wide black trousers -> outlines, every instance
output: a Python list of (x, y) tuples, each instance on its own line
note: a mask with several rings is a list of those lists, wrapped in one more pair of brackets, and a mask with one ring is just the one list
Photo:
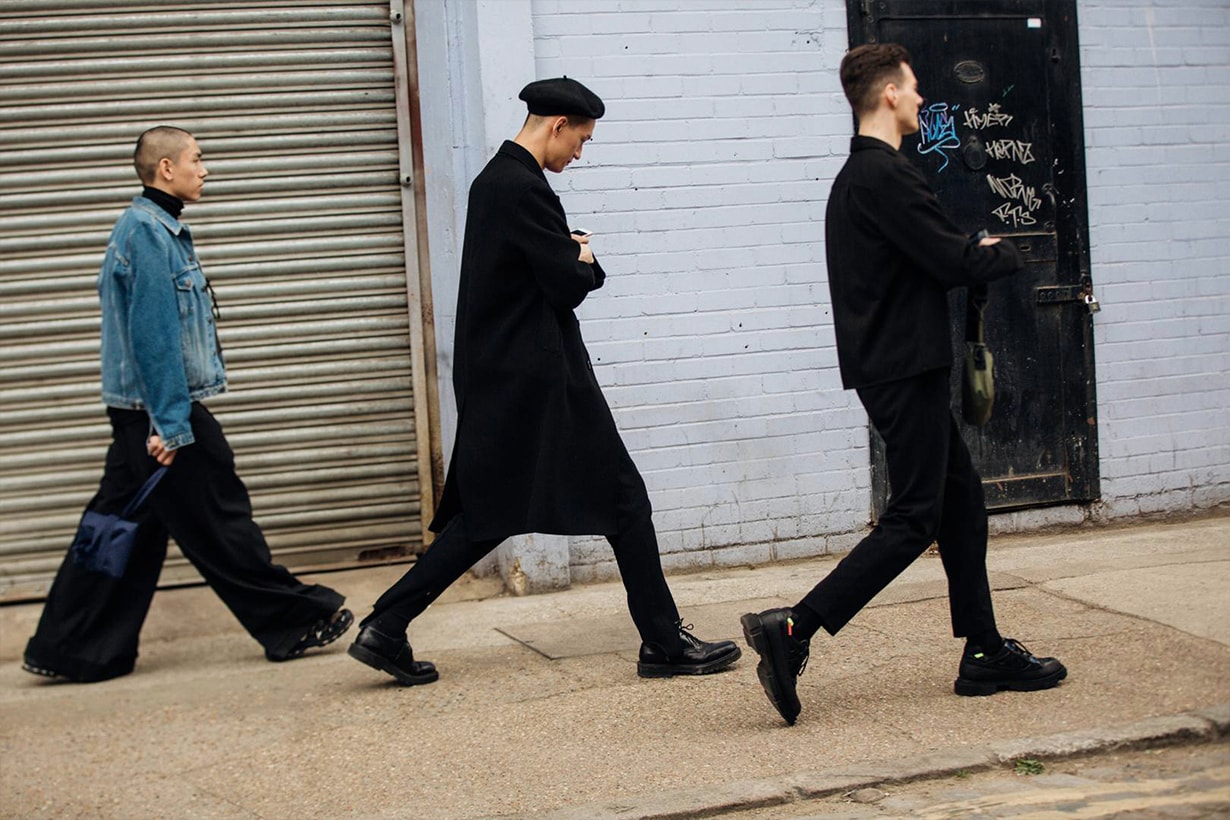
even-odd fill
[(976, 635), (996, 629), (986, 568), (987, 518), (982, 484), (950, 409), (949, 371), (944, 369), (856, 391), (872, 422), (884, 440), (886, 463), (891, 491), (887, 509), (874, 529), (801, 602), (820, 616), (823, 627), (834, 635), (934, 542), (938, 545), (947, 578), (953, 634), (957, 637)]
[[(341, 606), (345, 598), (327, 587), (303, 584), (284, 568), (274, 564), (262, 532), (254, 521), (248, 493), (235, 471), (233, 453), (217, 421), (202, 404), (193, 404), (190, 418), (196, 443), (178, 450), (172, 464), (139, 513), (135, 547), (123, 579), (80, 569), (67, 555), (53, 583), (36, 632), (26, 647), (26, 661), (86, 681), (103, 680), (131, 672), (136, 661), (139, 637), (166, 554), (169, 535), (249, 633), (274, 657), (284, 655), (318, 620), (329, 616)], [(145, 412), (108, 408), (113, 435), (99, 489), (86, 509), (106, 514), (119, 513), (158, 464), (145, 451), (150, 422)]]
[[(619, 490), (616, 522), (617, 534), (608, 535), (626, 592), (630, 615), (643, 641), (656, 644), (668, 651), (676, 651), (680, 646), (678, 610), (663, 573), (656, 534), (652, 521), (652, 508), (644, 482), (625, 449), (618, 468)], [(419, 615), (447, 588), (505, 539), (471, 539), (467, 533), (465, 520), (468, 513), (464, 511), (451, 518), (431, 546), (404, 575), (377, 600), (371, 614), (361, 622), (393, 637), (402, 634), (411, 620)]]

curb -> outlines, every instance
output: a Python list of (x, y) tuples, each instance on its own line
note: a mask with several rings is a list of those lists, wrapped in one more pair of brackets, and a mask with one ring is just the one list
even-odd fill
[(961, 771), (970, 772), (989, 769), (1023, 758), (1057, 759), (1100, 751), (1185, 742), (1214, 740), (1230, 735), (1230, 702), (1174, 715), (1154, 717), (1114, 726), (996, 742), (977, 747), (950, 749), (911, 758), (875, 762), (820, 771), (738, 781), (699, 788), (603, 801), (511, 817), (541, 820), (682, 820), (690, 818), (719, 816), (729, 812), (770, 807), (816, 799), (880, 785), (946, 777)]

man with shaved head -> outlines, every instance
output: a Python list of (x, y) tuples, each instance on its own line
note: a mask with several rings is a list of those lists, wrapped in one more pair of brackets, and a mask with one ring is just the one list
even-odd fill
[[(139, 178), (145, 185), (156, 188), (160, 161), (164, 159), (178, 159), (186, 149), (193, 148), (199, 153), (194, 137), (188, 131), (172, 126), (159, 126), (148, 130), (141, 135), (134, 153), (134, 164)], [(201, 181), (207, 173), (202, 168)]]
[(102, 394), (113, 432), (99, 489), (86, 512), (119, 514), (160, 464), (168, 469), (134, 518), (138, 521), (133, 551), (122, 577), (115, 578), (79, 564), (71, 550), (57, 574), (36, 632), (27, 645), (22, 668), (44, 677), (77, 682), (100, 681), (130, 673), (135, 665), (139, 634), (154, 592), (170, 536), (272, 661), (288, 660), (339, 638), (354, 620), (341, 595), (327, 587), (304, 584), (273, 562), (265, 538), (253, 520), (248, 492), (235, 471), (233, 454), (220, 426), (201, 401), (226, 390), (226, 373), (215, 324), (218, 315), (209, 283), (203, 275), (188, 226), (179, 220), (185, 202), (199, 201), (207, 174), (197, 140), (184, 129), (160, 125), (141, 134), (134, 153), (134, 165), (144, 188), (119, 218), (111, 235), (98, 279), (101, 313)]

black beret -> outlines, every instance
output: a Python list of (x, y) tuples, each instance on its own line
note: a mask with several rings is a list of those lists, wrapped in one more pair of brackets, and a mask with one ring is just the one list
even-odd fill
[(605, 106), (599, 97), (579, 82), (567, 77), (534, 81), (525, 86), (519, 94), (519, 98), (527, 103), (529, 113), (542, 116), (572, 115), (598, 119), (605, 113)]

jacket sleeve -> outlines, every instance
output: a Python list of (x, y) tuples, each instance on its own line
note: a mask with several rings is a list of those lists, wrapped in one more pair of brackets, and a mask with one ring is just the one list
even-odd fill
[(170, 250), (162, 229), (149, 223), (141, 222), (131, 247), (132, 289), (127, 321), (141, 397), (155, 429), (169, 451), (194, 443), (190, 418), (191, 407), (190, 394), (181, 347), (179, 309), (173, 274)]
[(884, 185), (880, 197), (879, 220), (887, 235), (907, 257), (938, 281), (949, 288), (988, 282), (1011, 275), (1025, 267), (1016, 246), (1005, 239), (994, 245), (983, 247), (963, 233), (944, 213), (937, 198), (920, 171), (906, 161), (892, 170), (891, 185)]
[(604, 270), (601, 266), (596, 257), (592, 265), (592, 269), (594, 278), (594, 283), (591, 290), (596, 290), (602, 287), (605, 281), (606, 275)]
[(604, 276), (597, 264), (592, 265), (579, 261), (579, 245), (570, 235), (566, 220), (555, 196), (548, 187), (535, 185), (526, 189), (514, 210), (510, 233), (513, 242), (531, 267), (534, 278), (544, 293), (547, 301), (553, 308), (570, 310), (579, 306), (589, 292), (601, 286)]

